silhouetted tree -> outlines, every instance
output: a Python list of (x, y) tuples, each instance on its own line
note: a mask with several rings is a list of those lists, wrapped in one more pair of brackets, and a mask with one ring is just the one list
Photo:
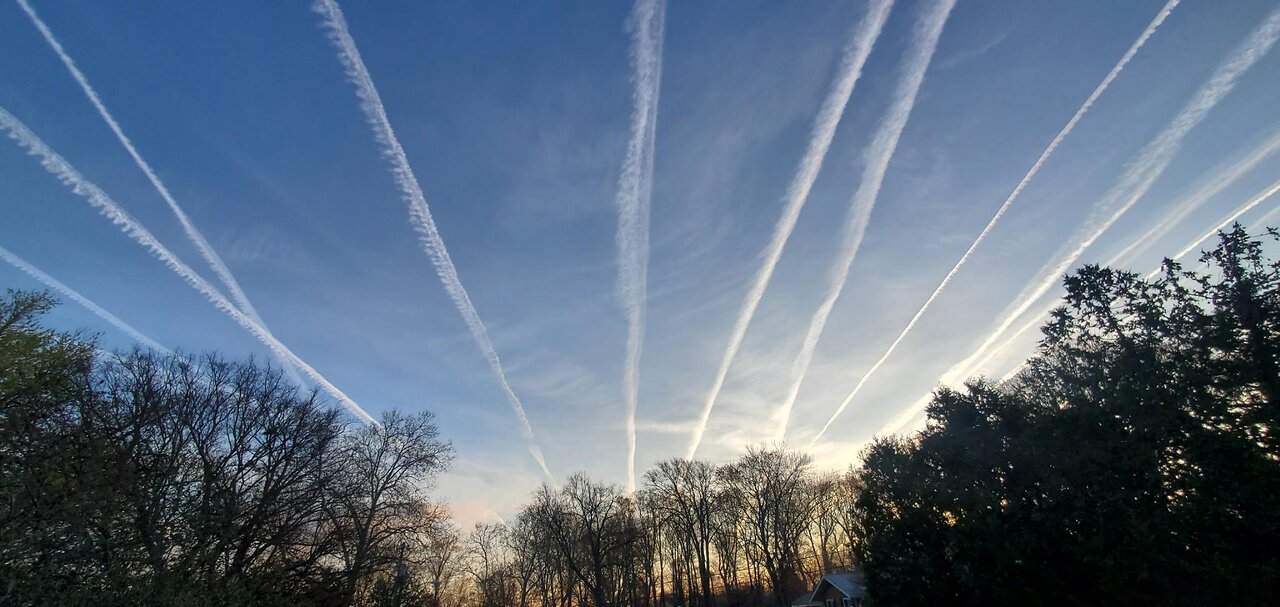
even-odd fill
[(452, 445), (441, 439), (430, 412), (407, 415), (389, 411), (378, 423), (361, 426), (344, 432), (335, 456), (339, 465), (337, 480), (323, 501), (344, 567), (343, 593), (348, 604), (360, 598), (361, 582), (376, 572), (390, 572), (405, 559), (413, 534), (425, 524), (435, 525), (437, 508), (428, 501), (426, 493), (439, 473), (447, 467), (452, 457)]
[(313, 392), (303, 393), (283, 380), (280, 372), (251, 362), (227, 362), (215, 356), (184, 357), (141, 351), (122, 354), (97, 353), (91, 338), (42, 329), (38, 319), (54, 302), (45, 295), (12, 292), (0, 302), (0, 565), (0, 603), (20, 605), (217, 605), (376, 604), (383, 589), (402, 600), (418, 581), (398, 575), (409, 560), (407, 539), (435, 533), (445, 512), (426, 498), (432, 480), (448, 463), (452, 448), (441, 439), (430, 415), (386, 414), (378, 427), (350, 426), (344, 416)]
[(810, 455), (783, 449), (749, 448), (746, 454), (720, 470), (720, 475), (743, 520), (744, 537), (767, 575), (773, 600), (779, 606), (788, 605), (792, 594), (801, 590), (797, 579), (801, 572), (801, 538), (812, 521), (814, 501), (810, 491)]
[(1130, 273), (1090, 265), (1067, 278), (1064, 305), (1055, 311), (1037, 355), (1006, 385), (974, 380), (962, 390), (939, 389), (928, 409), (928, 428), (910, 439), (880, 439), (865, 452), (857, 507), (860, 557), (866, 567), (872, 597), (884, 604), (1014, 605), (1051, 601), (1062, 604), (1115, 603), (1181, 605), (1226, 601), (1236, 605), (1269, 605), (1280, 588), (1280, 556), (1256, 548), (1280, 542), (1280, 452), (1274, 439), (1277, 355), (1280, 342), (1280, 270), (1263, 255), (1263, 244), (1237, 226), (1203, 257), (1209, 271), (1192, 273), (1169, 261), (1161, 275), (1149, 281)]
[(813, 473), (810, 456), (782, 448), (754, 447), (724, 465), (676, 459), (655, 464), (634, 496), (576, 473), (560, 488), (542, 486), (508, 524), (481, 524), (463, 538), (429, 491), (453, 455), (429, 414), (386, 413), (376, 425), (355, 424), (318, 395), (289, 386), (278, 371), (252, 363), (138, 352), (101, 354), (88, 336), (47, 330), (38, 322), (54, 303), (45, 295), (12, 292), (0, 302), (0, 603), (22, 605), (286, 605), (480, 607), (616, 607), (784, 605), (829, 570), (861, 568), (877, 605), (1200, 604), (1269, 605), (1280, 591), (1280, 511), (1280, 266), (1265, 255), (1278, 233), (1254, 238), (1236, 226), (1202, 257), (1208, 269), (1190, 271), (1168, 260), (1155, 278), (1090, 265), (1065, 278), (1067, 295), (1046, 326), (1035, 356), (1007, 383), (980, 378), (933, 393), (922, 432), (873, 440), (859, 466), (840, 473)]
[(530, 523), (537, 526), (562, 564), (584, 590), (588, 601), (593, 607), (612, 607), (622, 604), (635, 580), (634, 551), (639, 531), (632, 501), (616, 486), (595, 483), (581, 473), (570, 476), (564, 487), (557, 492), (545, 486), (536, 493), (532, 504), (526, 507), (525, 513)]

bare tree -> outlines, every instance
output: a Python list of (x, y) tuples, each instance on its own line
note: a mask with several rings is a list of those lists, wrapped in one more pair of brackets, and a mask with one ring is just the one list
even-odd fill
[(342, 592), (348, 604), (356, 602), (362, 582), (375, 572), (385, 570), (403, 560), (411, 540), (411, 534), (422, 524), (421, 515), (431, 510), (426, 493), (439, 473), (447, 467), (452, 457), (452, 446), (441, 438), (430, 412), (408, 415), (393, 412), (383, 415), (380, 424), (361, 426), (343, 435), (338, 455), (341, 463), (341, 476), (324, 504), (337, 540), (345, 578)]
[(694, 558), (699, 584), (698, 598), (701, 605), (710, 606), (713, 601), (711, 549), (713, 517), (717, 498), (718, 487), (715, 467), (706, 462), (697, 460), (672, 459), (659, 463), (645, 474), (647, 488), (655, 513), (666, 521)]
[(724, 594), (729, 595), (740, 586), (739, 573), (740, 560), (743, 556), (741, 529), (737, 504), (729, 492), (722, 491), (717, 497), (711, 521), (711, 535), (716, 554), (718, 569), (724, 588)]
[(565, 486), (558, 493), (545, 486), (536, 493), (533, 502), (526, 510), (532, 522), (543, 530), (545, 536), (577, 583), (581, 584), (593, 607), (612, 607), (620, 605), (634, 579), (633, 550), (639, 532), (636, 525), (634, 505), (617, 486), (592, 483), (584, 474), (571, 475)]
[(857, 505), (863, 485), (857, 469), (851, 466), (840, 474), (833, 491), (839, 496), (836, 502), (835, 523), (841, 535), (841, 539), (845, 552), (843, 556), (847, 567), (853, 569), (859, 566), (856, 555), (859, 542), (864, 535), (862, 524), (863, 518)]
[[(840, 544), (839, 517), (843, 496), (839, 490), (841, 481), (840, 476), (834, 473), (827, 473), (816, 477), (811, 482), (808, 490), (813, 506), (813, 520), (806, 533), (816, 563), (821, 572), (830, 572), (844, 565), (841, 557), (845, 552)], [(806, 580), (812, 585), (816, 580), (814, 575), (819, 571), (806, 571)]]
[(442, 589), (449, 588), (451, 582), (464, 568), (463, 559), (465, 554), (458, 529), (451, 525), (440, 525), (417, 535), (417, 544), (420, 564), (431, 588), (431, 594), (433, 607), (442, 607), (441, 595)]
[(803, 534), (811, 522), (813, 508), (808, 489), (811, 458), (807, 454), (781, 449), (751, 448), (735, 462), (720, 469), (720, 476), (739, 505), (747, 540), (768, 577), (774, 601), (779, 606), (787, 605), (789, 594), (799, 586), (794, 580), (800, 569), (800, 555), (798, 549)]
[(508, 530), (504, 524), (477, 523), (466, 538), (466, 557), (464, 561), (464, 568), (473, 578), (480, 595), (481, 607), (510, 607), (512, 594), (508, 577), (509, 571)]

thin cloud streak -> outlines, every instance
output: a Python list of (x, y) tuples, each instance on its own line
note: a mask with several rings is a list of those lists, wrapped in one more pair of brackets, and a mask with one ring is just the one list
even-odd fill
[(618, 219), (616, 242), (618, 253), (618, 272), (616, 290), (628, 324), (624, 369), (624, 420), (627, 443), (627, 491), (634, 492), (636, 483), (635, 466), (636, 444), (635, 419), (639, 388), (639, 366), (643, 347), (649, 250), (650, 208), (654, 163), (657, 111), (660, 91), (665, 13), (665, 0), (637, 0), (626, 23), (632, 37), (630, 54), (633, 106), (630, 135), (623, 163), (616, 200)]
[[(1012, 342), (1006, 339), (998, 348), (994, 344), (1007, 332), (1010, 326), (1051, 289), (1089, 247), (1150, 189), (1180, 149), (1183, 138), (1206, 117), (1209, 111), (1231, 91), (1238, 79), (1273, 47), (1280, 36), (1280, 9), (1276, 9), (1234, 50), (1166, 128), (1140, 152), (1138, 159), (1125, 172), (1121, 179), (1095, 206), (1095, 218), (1078, 230), (1074, 239), (1063, 246), (1057, 255), (1040, 270), (1003, 314), (997, 326), (971, 355), (950, 368), (941, 378), (941, 383), (950, 384), (968, 377), (988, 361), (1004, 351)], [(894, 419), (910, 413), (902, 424), (911, 419), (924, 406), (917, 403)], [(1033, 326), (1040, 321), (1037, 314), (1027, 326)], [(1110, 211), (1099, 221), (1096, 217)], [(900, 425), (889, 432), (896, 433)]]
[(50, 288), (79, 304), (129, 337), (150, 349), (171, 355), (173, 351), (157, 342), (128, 323), (103, 308), (85, 296), (44, 272), (2, 246), (0, 246), (0, 258)]
[(839, 123), (869, 55), (882, 30), (893, 4), (893, 0), (874, 0), (868, 5), (867, 12), (859, 22), (844, 49), (836, 76), (817, 113), (806, 150), (795, 173), (784, 194), (782, 214), (762, 255), (762, 261), (731, 331), (729, 341), (695, 427), (685, 458), (692, 459), (700, 446), (708, 421), (732, 365), (741, 347), (748, 329), (825, 160)]
[[(1171, 258), (1175, 260), (1182, 258), (1196, 250), (1207, 240), (1222, 230), (1228, 227), (1243, 215), (1280, 192), (1280, 179), (1238, 207), (1218, 222), (1215, 226), (1187, 245)], [(1147, 275), (1148, 279), (1152, 278), (1162, 270), (1158, 269)]]
[(688, 434), (693, 430), (696, 422), (691, 421), (645, 420), (641, 419), (636, 421), (636, 428), (638, 432), (642, 432), (658, 434)]
[(1089, 247), (1145, 194), (1162, 174), (1178, 151), (1185, 136), (1205, 118), (1210, 110), (1230, 92), (1239, 78), (1274, 45), (1280, 35), (1280, 9), (1278, 9), (1222, 64), (1162, 133), (1145, 147), (1117, 184), (1095, 206), (1094, 216), (1072, 240), (1062, 247), (1054, 259), (1045, 264), (1010, 307), (997, 327), (967, 361), (979, 358), (1009, 327), (1015, 320), (1058, 283), (1060, 279)]
[(901, 411), (893, 417), (875, 434), (878, 436), (887, 436), (899, 433), (911, 423), (917, 416), (923, 412), (932, 398), (932, 391), (919, 399), (909, 407)]
[(1274, 222), (1280, 213), (1280, 205), (1273, 208), (1262, 216), (1249, 225), (1248, 229), (1251, 233), (1259, 231), (1267, 227), (1276, 227)]
[(510, 386), (500, 359), (477, 312), (459, 278), (455, 266), (439, 233), (420, 185), (392, 128), (383, 103), (349, 30), (343, 13), (335, 0), (317, 0), (312, 9), (323, 17), (329, 40), (335, 47), (348, 77), (355, 86), (361, 109), (391, 165), (391, 171), (405, 201), (408, 205), (410, 220), (420, 244), (430, 259), (442, 283), (496, 377), (519, 422), (519, 428), (531, 455), (544, 474), (551, 482), (555, 482), (535, 437), (521, 401)]
[[(241, 310), (265, 329), (266, 325), (229, 269), (201, 232), (194, 224), (151, 167), (137, 150), (103, 102), (98, 94), (47, 25), (38, 15), (27, 0), (17, 0), (19, 5), (39, 32), (61, 61), (104, 121), (180, 222), (184, 232), (205, 260)], [(282, 358), (278, 357), (283, 369), (297, 386), (305, 384), (292, 365)]]
[[(1203, 243), (1229, 226), (1243, 215), (1280, 192), (1280, 179), (1239, 206), (1225, 217), (1217, 222), (1213, 227), (1188, 243), (1185, 247), (1168, 259), (1177, 261), (1201, 247)], [(1052, 310), (1058, 306), (1058, 302), (1055, 301), (1034, 316), (1003, 343), (998, 351), (1006, 350), (1024, 334), (1033, 328), (1041, 325), (1048, 317)], [(1026, 366), (1025, 360), (1003, 375), (1000, 381), (1008, 381)], [(1152, 280), (1163, 272), (1163, 264), (1147, 274), (1144, 280)], [(980, 368), (990, 361), (990, 355), (976, 366)], [(1107, 266), (1116, 267), (1114, 263), (1108, 262)], [(1265, 223), (1267, 217), (1263, 217), (1261, 223)], [(1279, 207), (1271, 212), (1280, 211)], [(1135, 243), (1142, 242), (1139, 238)], [(1259, 229), (1255, 225), (1252, 229)]]
[(257, 338), (275, 354), (291, 362), (353, 413), (369, 423), (377, 425), (376, 421), (353, 400), (285, 346), (268, 331), (243, 313), (220, 292), (161, 243), (143, 226), (122, 209), (119, 205), (97, 186), (88, 180), (4, 108), (0, 106), (0, 128), (30, 154), (39, 157), (42, 166), (76, 194), (81, 196), (133, 240), (142, 246), (194, 288), (201, 292), (207, 299)]
[(969, 247), (945, 276), (881, 356), (864, 374), (818, 433), (812, 439), (811, 444), (821, 438), (832, 424), (845, 410), (869, 380), (882, 366), (916, 325), (925, 313), (985, 240), (1030, 182), (1038, 173), (1054, 152), (1174, 9), (1181, 0), (1169, 0), (1086, 99), (1040, 155)]
[[(1126, 255), (1139, 247), (1145, 247), (1165, 233), (1192, 210), (1200, 205), (1242, 176), (1268, 153), (1276, 148), (1272, 145), (1280, 141), (1280, 135), (1254, 150), (1242, 160), (1214, 176), (1211, 181), (1191, 195), (1187, 197), (1151, 229), (1130, 243), (1126, 248), (1102, 265), (1110, 267), (1124, 267)], [(1169, 259), (1180, 260), (1216, 233), (1275, 194), (1280, 181), (1241, 205), (1207, 232), (1192, 241)], [(996, 356), (1005, 352), (1027, 332), (1043, 323), (1058, 305), (1058, 301), (1051, 301), (1038, 312), (1034, 314), (997, 348), (973, 365), (973, 369), (985, 368)], [(1024, 366), (1024, 361), (1002, 377), (1002, 381), (1008, 380)], [(1163, 269), (1157, 268), (1146, 276), (1147, 280), (1155, 278)], [(1163, 230), (1158, 235), (1152, 236), (1158, 230)]]
[(939, 0), (926, 12), (917, 18), (908, 54), (892, 97), (893, 101), (865, 154), (865, 163), (859, 185), (853, 196), (843, 231), (842, 248), (828, 275), (828, 288), (823, 301), (813, 315), (803, 345), (792, 365), (791, 382), (786, 399), (777, 414), (779, 420), (778, 441), (784, 438), (793, 407), (830, 314), (841, 293), (865, 233), (889, 164), (906, 125), (946, 22), (955, 4), (955, 0)]
[(1126, 266), (1130, 257), (1145, 250), (1167, 234), (1172, 228), (1223, 190), (1233, 184), (1280, 148), (1280, 130), (1250, 152), (1246, 156), (1225, 169), (1216, 173), (1209, 181), (1199, 188), (1191, 195), (1186, 197), (1176, 206), (1174, 211), (1167, 214), (1157, 223), (1115, 255), (1104, 265), (1113, 266)]

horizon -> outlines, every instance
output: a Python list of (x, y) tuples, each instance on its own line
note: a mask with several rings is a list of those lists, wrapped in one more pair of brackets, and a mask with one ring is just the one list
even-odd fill
[[(936, 386), (978, 375), (1003, 377), (1034, 350), (1041, 311), (1059, 296), (1062, 271), (1097, 262), (1147, 274), (1166, 256), (1189, 253), (1226, 218), (1251, 226), (1275, 222), (1280, 118), (1274, 113), (1280, 10), (1262, 0), (1222, 6), (1198, 2), (1066, 3), (1050, 8), (1013, 3), (890, 2), (741, 5), (738, 10), (641, 0), (635, 4), (585, 3), (566, 13), (522, 5), (407, 4), (392, 12), (342, 4), (344, 24), (304, 3), (132, 8), (28, 2), (0, 3), (0, 120), (10, 144), (0, 147), (9, 220), (0, 229), (0, 282), (9, 288), (51, 288), (14, 262), (18, 258), (120, 320), (117, 324), (62, 294), (51, 324), (99, 332), (103, 348), (127, 349), (144, 340), (183, 352), (213, 351), (277, 362), (282, 346), (315, 370), (285, 369), (368, 412), (431, 410), (458, 457), (437, 488), (461, 524), (509, 516), (542, 481), (580, 471), (621, 486), (657, 461), (690, 455), (722, 463), (750, 445), (782, 440), (813, 455), (819, 468), (846, 468), (871, 436), (915, 427), (920, 401)], [(96, 210), (29, 153), (40, 145), (57, 154), (220, 293), (202, 295)], [(245, 309), (85, 92), (90, 89), (256, 307)], [(442, 255), (416, 206), (417, 186), (448, 254)], [(362, 81), (375, 87), (386, 123), (356, 95)], [(68, 69), (50, 39), (75, 63), (88, 89)], [(414, 184), (388, 171), (406, 162)]]

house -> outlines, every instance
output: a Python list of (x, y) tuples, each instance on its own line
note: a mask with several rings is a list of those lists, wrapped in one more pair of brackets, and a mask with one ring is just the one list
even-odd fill
[(813, 602), (812, 596), (812, 592), (806, 592), (791, 602), (791, 607), (822, 607), (822, 603), (818, 602)]
[(825, 574), (811, 593), (802, 596), (793, 603), (793, 607), (861, 607), (866, 595), (862, 574), (851, 572)]

